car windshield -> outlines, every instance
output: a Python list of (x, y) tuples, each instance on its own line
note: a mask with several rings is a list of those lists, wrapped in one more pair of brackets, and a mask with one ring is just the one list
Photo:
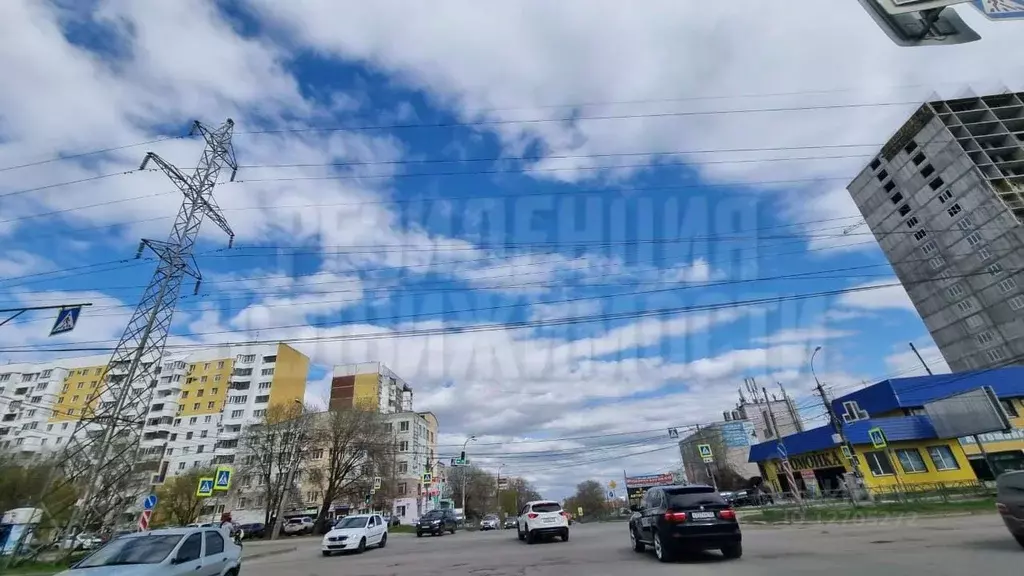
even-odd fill
[(539, 513), (544, 513), (561, 512), (561, 506), (557, 503), (539, 503), (532, 506), (532, 511)]
[(667, 491), (666, 493), (669, 499), (669, 507), (674, 508), (685, 508), (704, 505), (727, 505), (723, 497), (712, 490), (702, 491), (687, 490), (683, 491)]
[(443, 512), (434, 510), (436, 511), (430, 511), (426, 513), (423, 517), (425, 519), (439, 519), (443, 516)]
[(155, 564), (164, 561), (184, 535), (178, 534), (166, 534), (164, 535), (150, 535), (127, 538), (120, 538), (112, 541), (76, 565), (74, 569), (133, 564)]
[(340, 529), (361, 528), (366, 526), (369, 517), (356, 516), (352, 516), (341, 519), (334, 527), (336, 529)]

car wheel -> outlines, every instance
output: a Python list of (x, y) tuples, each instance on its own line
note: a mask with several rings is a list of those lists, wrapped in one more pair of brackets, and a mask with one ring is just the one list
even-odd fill
[(630, 539), (632, 548), (635, 552), (640, 553), (645, 552), (645, 545), (638, 537), (635, 529), (630, 529)]
[(381, 539), (378, 546), (379, 548), (383, 548), (386, 546), (387, 542), (387, 537), (388, 537), (387, 533), (384, 533), (381, 537)]
[(356, 552), (360, 554), (366, 551), (366, 539), (365, 537), (360, 540), (360, 541), (359, 545), (356, 551)]
[(658, 560), (662, 562), (670, 562), (672, 559), (670, 550), (663, 543), (659, 533), (655, 532), (653, 537), (654, 543), (655, 554)]
[(331, 556), (331, 552), (329, 551), (322, 551), (322, 556), (327, 557)]
[(526, 542), (531, 545), (535, 543), (536, 541), (536, 536), (534, 532), (532, 531), (527, 531), (526, 536)]
[(569, 531), (570, 530), (566, 529), (561, 533), (561, 538), (563, 542), (568, 542), (570, 537), (569, 535)]
[(1023, 547), (1024, 547), (1024, 535), (1014, 535), (1014, 537), (1018, 543), (1019, 544)]
[(520, 541), (524, 541), (526, 537), (524, 533), (520, 530), (518, 524), (517, 527), (517, 536)]
[(735, 543), (722, 548), (721, 550), (723, 554), (726, 558), (733, 559), (739, 559), (742, 555), (742, 543)]
[(419, 531), (418, 530), (416, 534), (418, 538), (422, 538), (423, 534), (423, 533)]

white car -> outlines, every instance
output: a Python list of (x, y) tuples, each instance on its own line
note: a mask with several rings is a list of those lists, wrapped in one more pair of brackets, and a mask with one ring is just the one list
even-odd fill
[(122, 536), (109, 542), (57, 576), (237, 576), (241, 568), (241, 549), (228, 538), (222, 530), (207, 528), (172, 528), (136, 533)]
[(336, 552), (353, 551), (361, 554), (369, 546), (385, 547), (388, 539), (388, 529), (387, 524), (381, 516), (377, 514), (347, 516), (338, 521), (332, 529), (323, 537), (321, 547), (323, 556), (329, 556)]
[(524, 540), (529, 544), (533, 544), (540, 538), (559, 536), (564, 541), (569, 541), (569, 529), (568, 516), (559, 503), (552, 501), (533, 501), (526, 504), (520, 511), (517, 528), (519, 540)]
[(298, 518), (291, 518), (286, 521), (282, 528), (284, 534), (291, 535), (312, 534), (314, 523), (311, 517), (300, 517)]

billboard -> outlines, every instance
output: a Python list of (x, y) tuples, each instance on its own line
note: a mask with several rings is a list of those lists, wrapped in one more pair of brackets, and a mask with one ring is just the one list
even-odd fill
[(648, 488), (656, 486), (671, 485), (674, 483), (674, 477), (672, 473), (663, 473), (665, 474), (648, 475), (629, 477), (625, 478), (627, 488)]
[(721, 433), (723, 442), (727, 448), (745, 448), (750, 446), (754, 433), (754, 424), (748, 420), (732, 420), (717, 425)]
[(1007, 416), (990, 385), (924, 404), (924, 410), (940, 438), (956, 438), (1009, 430), (1012, 428)]

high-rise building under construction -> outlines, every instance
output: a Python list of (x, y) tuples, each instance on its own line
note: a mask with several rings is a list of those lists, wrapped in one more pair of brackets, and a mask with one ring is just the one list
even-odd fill
[(949, 366), (955, 371), (1020, 364), (1024, 356), (1024, 295), (1021, 290), (1024, 259), (1024, 120), (1024, 92), (992, 95), (923, 103), (847, 188)]

